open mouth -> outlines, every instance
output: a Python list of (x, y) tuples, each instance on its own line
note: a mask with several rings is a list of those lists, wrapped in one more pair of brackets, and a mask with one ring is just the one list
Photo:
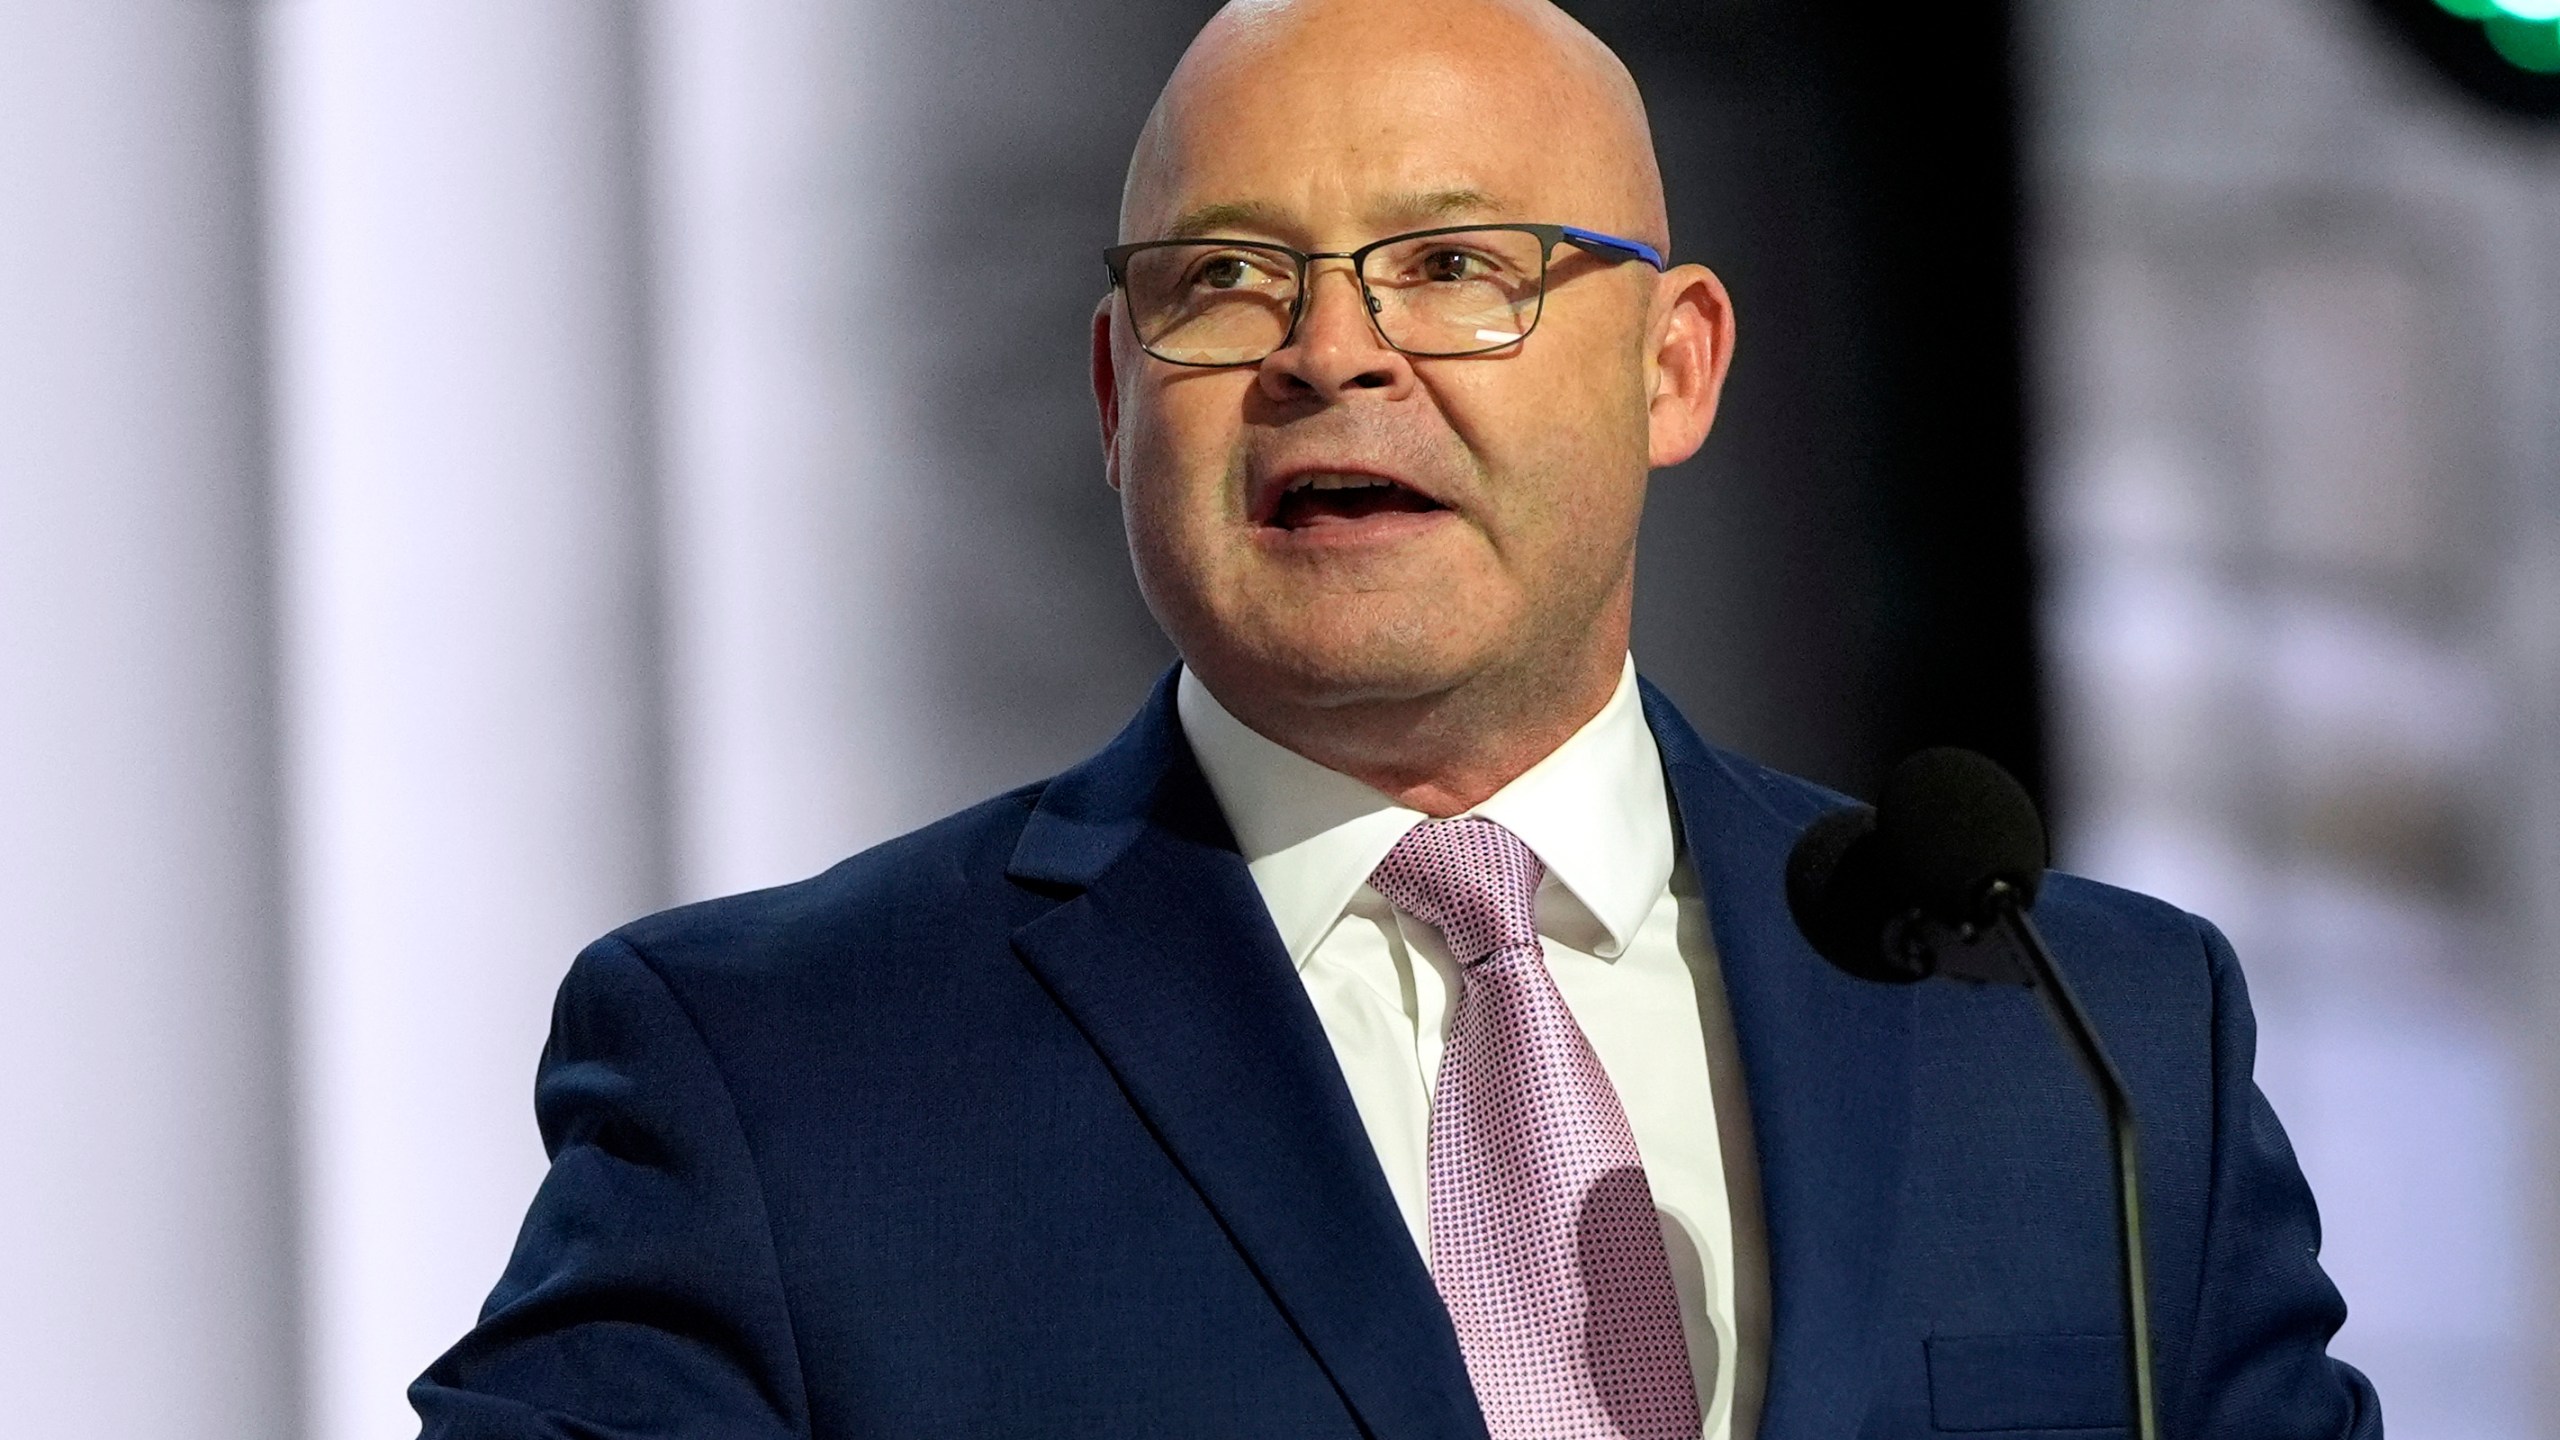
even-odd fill
[(1448, 508), (1418, 491), (1380, 476), (1360, 473), (1317, 473), (1300, 474), (1281, 492), (1268, 524), (1278, 529), (1297, 530), (1355, 522), (1385, 515), (1428, 513)]

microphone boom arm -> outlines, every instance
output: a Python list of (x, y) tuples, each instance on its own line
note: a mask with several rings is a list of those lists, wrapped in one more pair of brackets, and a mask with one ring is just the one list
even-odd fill
[(2112, 1140), (2118, 1212), (2127, 1370), (2135, 1440), (2158, 1440), (2139, 1170), (2138, 1127), (2130, 1095), (2088, 1016), (2029, 917), (2019, 892), (2004, 879), (1989, 886), (1984, 898), (1994, 926), (2006, 936), (2025, 963), (2029, 986), (2038, 994), (2050, 1019), (2100, 1098)]

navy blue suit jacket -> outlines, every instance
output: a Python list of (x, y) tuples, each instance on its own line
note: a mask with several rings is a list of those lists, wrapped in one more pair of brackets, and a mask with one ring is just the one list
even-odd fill
[[(855, 857), (809, 882), (671, 911), (627, 926), (581, 954), (561, 991), (536, 1097), (552, 1167), (481, 1322), (412, 1389), (429, 1440), (996, 1436), (1483, 1440), (1453, 1329), (1397, 1210), (1316, 1017), (1174, 719), (1169, 683), (1111, 746), (1080, 766)], [(1711, 748), (1649, 687), (1644, 698), (1707, 902), (1746, 1075), (1764, 1196), (1773, 1310), (1764, 1440), (1983, 1433), (2094, 1439), (2122, 1423), (2110, 1178), (2100, 1114), (2026, 993), (1946, 983), (1894, 989), (1842, 977), (1799, 939), (1782, 899), (1783, 863), (1799, 827), (1839, 797)], [(2344, 1309), (2316, 1262), (2317, 1218), (2285, 1138), (2251, 1080), (2253, 1025), (2233, 955), (2210, 927), (2162, 903), (2057, 874), (2037, 914), (2124, 1070), (2142, 1112), (2163, 1435), (2183, 1440), (2287, 1440), (2381, 1434), (2370, 1387), (2323, 1350)]]

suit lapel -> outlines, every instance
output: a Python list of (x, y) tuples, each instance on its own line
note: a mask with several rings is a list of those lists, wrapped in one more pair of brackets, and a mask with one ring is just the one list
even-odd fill
[(1015, 934), (1016, 950), (1091, 1043), (1177, 1165), (1189, 1177), (1370, 1435), (1405, 1440), (1482, 1440), (1484, 1432), (1448, 1317), (1396, 1208), (1329, 1044), (1174, 720), (1169, 679), (1117, 742), (1048, 786), (1015, 851), (1014, 877), (1066, 898)]
[(1759, 1433), (1761, 1440), (1848, 1440), (1863, 1417), (1874, 1373), (1873, 1320), (1882, 1303), (1909, 1124), (1913, 1012), (1910, 990), (1851, 980), (1823, 961), (1797, 933), (1784, 901), (1784, 864), (1798, 830), (1821, 808), (1819, 792), (1708, 748), (1658, 692), (1646, 686), (1645, 700), (1705, 895), (1744, 1070), (1758, 1158), (1769, 1256), (1772, 1321), (1769, 1379)]

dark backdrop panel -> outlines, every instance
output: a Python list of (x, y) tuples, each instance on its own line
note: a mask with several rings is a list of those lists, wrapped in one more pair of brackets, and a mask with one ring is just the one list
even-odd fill
[(1653, 111), (1679, 257), (1715, 267), (1734, 294), (1740, 337), (1719, 427), (1697, 461), (1658, 475), (1640, 561), (1637, 657), (1720, 740), (1788, 769), (1867, 795), (1892, 759), (1924, 744), (1961, 743), (1991, 752), (2042, 792), (2042, 722), (2025, 504), (2016, 143), (2005, 6), (1840, 7), (1757, 0), (1685, 5), (1589, 0), (1568, 7), (1629, 59)]

